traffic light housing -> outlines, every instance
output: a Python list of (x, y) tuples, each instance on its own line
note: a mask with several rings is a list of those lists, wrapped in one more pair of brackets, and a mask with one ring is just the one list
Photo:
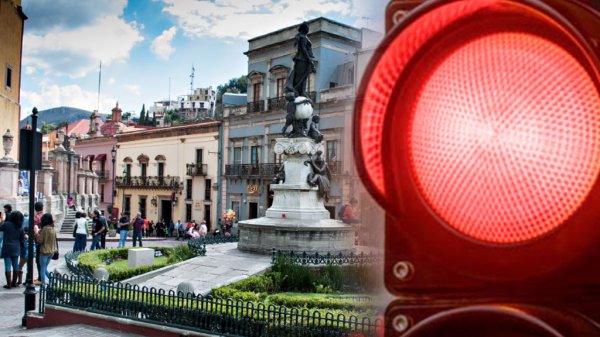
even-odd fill
[[(536, 0), (433, 0), (424, 2), (407, 14), (396, 15), (407, 2), (391, 1), (387, 14), (388, 34), (375, 53), (361, 83), (355, 107), (355, 149), (358, 169), (368, 190), (386, 210), (385, 275), (387, 288), (402, 299), (390, 306), (390, 310), (412, 312), (411, 325), (419, 326), (413, 317), (438, 317), (433, 313), (422, 315), (429, 310), (454, 317), (478, 317), (477, 311), (501, 322), (506, 313), (525, 313), (515, 321), (524, 324), (530, 316), (541, 320), (539, 312), (571, 312), (589, 322), (600, 322), (600, 312), (595, 289), (600, 288), (600, 274), (596, 265), (600, 258), (600, 122), (600, 15), (594, 1)], [(566, 336), (571, 336), (573, 324), (564, 323)], [(551, 318), (550, 326), (563, 324)]]

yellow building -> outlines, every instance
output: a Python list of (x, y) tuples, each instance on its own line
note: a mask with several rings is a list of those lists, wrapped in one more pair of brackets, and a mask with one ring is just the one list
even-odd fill
[(197, 123), (171, 127), (117, 134), (116, 188), (115, 207), (128, 212), (133, 216), (138, 212), (155, 222), (161, 219), (186, 222), (194, 220), (198, 223), (205, 219), (210, 230), (216, 229), (217, 220), (217, 186), (218, 152), (218, 134), (220, 121)]
[(20, 96), (22, 46), (24, 22), (27, 18), (22, 10), (21, 4), (21, 0), (0, 0), (0, 79), (2, 82), (0, 84), (0, 132), (3, 136), (8, 129), (14, 138), (14, 144), (8, 156), (16, 160), (18, 156), (18, 135), (20, 115)]

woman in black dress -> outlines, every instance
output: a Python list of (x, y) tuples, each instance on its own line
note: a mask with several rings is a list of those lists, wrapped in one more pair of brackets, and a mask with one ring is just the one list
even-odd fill
[(17, 287), (17, 283), (19, 267), (19, 258), (24, 240), (24, 232), (22, 228), (24, 217), (22, 213), (18, 211), (12, 211), (9, 215), (6, 221), (0, 226), (0, 231), (4, 232), (4, 237), (3, 244), (0, 256), (4, 259), (5, 267), (5, 275), (7, 283), (4, 288), (9, 289), (12, 287)]

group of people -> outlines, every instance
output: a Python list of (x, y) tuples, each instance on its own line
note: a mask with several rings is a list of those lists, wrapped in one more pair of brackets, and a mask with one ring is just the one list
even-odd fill
[[(19, 211), (13, 211), (11, 205), (8, 204), (4, 206), (4, 211), (0, 216), (0, 232), (3, 234), (0, 240), (0, 257), (4, 259), (5, 271), (5, 275), (7, 284), (3, 286), (7, 290), (18, 286), (23, 283), (23, 268), (27, 262), (29, 252), (27, 231), (29, 230), (30, 222), (27, 213), (24, 214)], [(34, 282), (35, 285), (46, 285), (46, 279), (49, 275), (48, 268), (50, 261), (54, 258), (58, 258), (58, 251), (57, 238), (52, 214), (43, 212), (43, 202), (36, 202), (34, 206), (35, 213), (33, 220), (34, 245), (33, 249), (38, 273), (38, 277)]]

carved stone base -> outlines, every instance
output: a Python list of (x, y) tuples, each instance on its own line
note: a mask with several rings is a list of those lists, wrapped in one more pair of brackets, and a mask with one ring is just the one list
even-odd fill
[(323, 151), (322, 143), (317, 144), (311, 138), (282, 138), (277, 140), (274, 150), (276, 154), (286, 156), (284, 163), (285, 175), (285, 182), (269, 186), (274, 193), (273, 205), (266, 211), (266, 217), (241, 221), (239, 222), (240, 238), (237, 249), (264, 254), (271, 254), (272, 249), (316, 253), (346, 253), (354, 251), (355, 229), (351, 226), (335, 220), (330, 219), (330, 213), (325, 209), (323, 199), (318, 197), (318, 188), (309, 186), (307, 182), (307, 177), (312, 171), (311, 166), (303, 164), (312, 158), (318, 151)]
[(306, 222), (293, 219), (273, 219), (263, 218), (239, 221), (240, 239), (237, 249), (262, 254), (271, 254), (273, 249), (301, 252), (320, 253), (347, 253), (354, 252), (355, 231), (353, 227), (335, 220), (326, 219), (312, 222), (308, 227)]

